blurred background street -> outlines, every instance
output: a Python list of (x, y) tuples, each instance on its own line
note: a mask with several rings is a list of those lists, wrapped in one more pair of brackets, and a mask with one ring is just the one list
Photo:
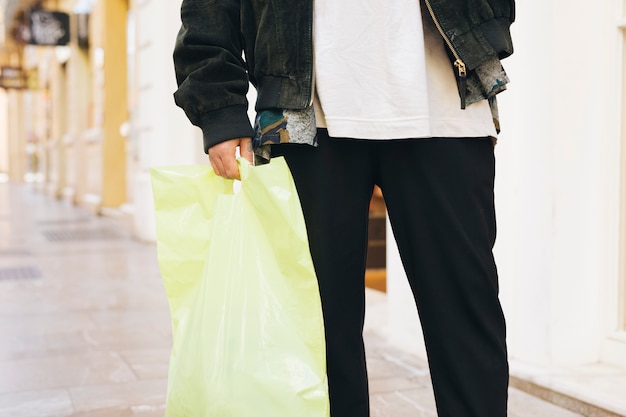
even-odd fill
[[(167, 303), (156, 261), (154, 212), (149, 172), (153, 166), (208, 163), (202, 148), (202, 134), (175, 105), (172, 95), (177, 88), (171, 54), (180, 24), (180, 0), (0, 0), (0, 417), (95, 416), (163, 416), (171, 335)], [(626, 416), (626, 0), (607, 0), (592, 4), (582, 0), (526, 0), (517, 2), (516, 21), (512, 28), (515, 54), (502, 62), (511, 80), (508, 90), (498, 95), (502, 131), (496, 147), (496, 204), (498, 235), (494, 251), (500, 278), (500, 297), (507, 321), (507, 338), (511, 367), (511, 417)], [(366, 332), (372, 389), (373, 417), (434, 416), (423, 343), (415, 307), (394, 242), (382, 196), (377, 192), (371, 202), (367, 284), (368, 312)], [(249, 116), (254, 117), (255, 92), (249, 89)]]
[[(171, 333), (167, 302), (157, 265), (155, 245), (137, 242), (116, 220), (93, 216), (84, 210), (45, 197), (26, 186), (0, 184), (0, 335), (0, 417), (160, 417), (164, 415)], [(389, 343), (384, 323), (386, 298), (383, 292), (369, 289), (367, 325), (365, 330), (371, 388), (372, 417), (436, 417), (427, 364), (421, 359)], [(571, 411), (515, 388), (510, 389), (510, 417), (578, 417), (586, 415)]]

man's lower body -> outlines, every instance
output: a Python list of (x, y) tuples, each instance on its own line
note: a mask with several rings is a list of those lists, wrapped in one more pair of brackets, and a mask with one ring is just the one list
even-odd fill
[(498, 297), (498, 278), (492, 252), (496, 232), (493, 189), (495, 164), (491, 138), (444, 138), (380, 141), (329, 138), (326, 129), (319, 129), (319, 148), (299, 144), (273, 146), (273, 155), (283, 155), (291, 169), (301, 201), (307, 227), (312, 257), (318, 278), (325, 322), (331, 417), (368, 417), (369, 409), (366, 365), (362, 334), (365, 306), (365, 270), (369, 205), (375, 183), (381, 188), (399, 251), (418, 309), (424, 335), (439, 417), (506, 417), (508, 374), (504, 319)]

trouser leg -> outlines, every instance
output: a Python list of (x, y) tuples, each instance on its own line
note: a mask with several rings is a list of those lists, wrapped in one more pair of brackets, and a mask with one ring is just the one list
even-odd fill
[(369, 407), (366, 365), (362, 334), (365, 304), (365, 287), (364, 280), (367, 239), (368, 210), (373, 188), (371, 166), (368, 160), (367, 143), (362, 141), (342, 140), (329, 140), (325, 130), (319, 130), (319, 147), (315, 148), (307, 145), (281, 145), (273, 147), (272, 154), (284, 156), (291, 170), (300, 199), (306, 224), (312, 258), (318, 279), (324, 317), (326, 340), (331, 417), (369, 417)]
[(506, 417), (508, 374), (504, 319), (498, 297), (498, 278), (492, 252), (496, 231), (493, 195), (494, 163), (493, 148), (489, 139), (422, 139), (410, 141), (394, 141), (381, 144), (376, 176), (383, 193), (399, 250), (418, 308), (424, 334), (439, 417)]

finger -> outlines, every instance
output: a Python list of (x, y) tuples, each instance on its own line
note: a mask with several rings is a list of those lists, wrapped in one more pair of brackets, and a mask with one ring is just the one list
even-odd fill
[(217, 156), (220, 154), (219, 149), (213, 149), (213, 148), (209, 150), (208, 158), (211, 165), (216, 175), (220, 176), (224, 176), (224, 170), (223, 165), (220, 158)]
[(239, 139), (234, 139), (217, 144), (209, 149), (209, 160), (216, 174), (219, 176), (230, 179), (239, 179), (239, 172), (236, 160), (236, 149), (239, 143)]
[(232, 157), (224, 159), (223, 162), (224, 171), (226, 178), (233, 179), (240, 179), (239, 169), (236, 158), (234, 152)]
[(210, 157), (210, 161), (216, 174), (224, 178), (231, 179), (239, 179), (239, 169), (236, 160), (234, 151), (231, 156), (222, 155)]
[(240, 142), (240, 152), (241, 156), (250, 162), (250, 164), (253, 164), (253, 154), (252, 139), (250, 138), (242, 138)]
[(215, 174), (221, 177), (225, 177), (225, 173), (221, 162), (218, 158), (210, 154), (209, 155), (209, 161), (213, 170)]

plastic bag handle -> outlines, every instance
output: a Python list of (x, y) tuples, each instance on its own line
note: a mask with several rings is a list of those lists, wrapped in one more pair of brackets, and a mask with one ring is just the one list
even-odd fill
[[(252, 166), (249, 161), (242, 157), (238, 157), (237, 160), (238, 167), (240, 175), (240, 180), (232, 179), (225, 178), (217, 176), (213, 170), (212, 175), (216, 176), (218, 180), (221, 180), (223, 185), (223, 193), (231, 195), (239, 192), (241, 183), (246, 180), (249, 174), (250, 167)], [(240, 185), (234, 185), (237, 181)]]
[(235, 194), (235, 190), (239, 190), (239, 186), (235, 187), (235, 182), (240, 182), (245, 181), (249, 174), (250, 168), (252, 166), (248, 160), (240, 156), (237, 160), (237, 166), (239, 169), (239, 176), (241, 179), (239, 180), (228, 178), (221, 177), (216, 174), (215, 171), (211, 170), (211, 175), (215, 176), (219, 182), (220, 180), (224, 186), (223, 191), (224, 194)]
[(237, 160), (241, 180), (239, 181), (245, 181), (249, 174), (250, 167), (252, 166), (250, 162), (246, 159), (242, 157), (238, 157)]

